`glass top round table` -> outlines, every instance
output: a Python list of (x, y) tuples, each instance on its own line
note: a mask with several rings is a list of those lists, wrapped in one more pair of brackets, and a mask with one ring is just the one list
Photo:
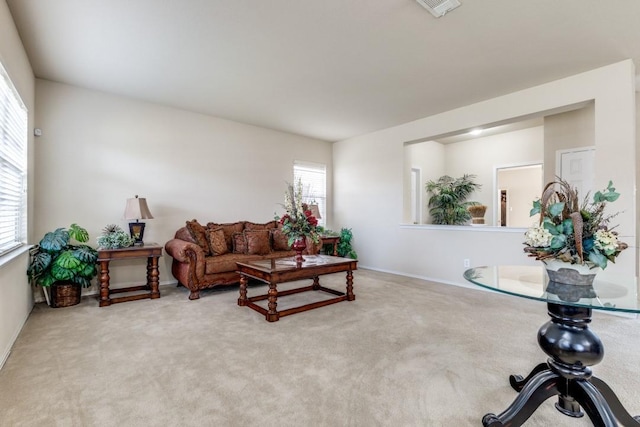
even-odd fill
[[(552, 397), (557, 397), (556, 409), (564, 415), (577, 418), (587, 415), (595, 426), (613, 427), (618, 425), (640, 427), (640, 416), (632, 416), (611, 388), (602, 380), (593, 375), (591, 368), (604, 358), (604, 346), (598, 336), (589, 328), (592, 318), (592, 309), (632, 313), (640, 313), (636, 279), (616, 282), (597, 277), (592, 285), (570, 285), (550, 281), (543, 266), (485, 266), (468, 269), (464, 273), (464, 278), (478, 286), (509, 295), (546, 302), (549, 321), (540, 327), (537, 338), (539, 346), (548, 357), (547, 361), (534, 367), (527, 376), (513, 375), (509, 377), (510, 386), (519, 393), (508, 408), (499, 414), (487, 413), (481, 421), (485, 427), (520, 426), (534, 413), (541, 403)], [(513, 354), (517, 354), (517, 349), (513, 349)], [(635, 401), (636, 410), (640, 409)]]
[(485, 266), (468, 269), (464, 273), (464, 278), (470, 282), (481, 287), (506, 294), (550, 303), (612, 311), (632, 313), (640, 313), (640, 302), (635, 278), (624, 281), (612, 281), (596, 277), (593, 286), (575, 285), (570, 285), (549, 281), (546, 271), (542, 266)]

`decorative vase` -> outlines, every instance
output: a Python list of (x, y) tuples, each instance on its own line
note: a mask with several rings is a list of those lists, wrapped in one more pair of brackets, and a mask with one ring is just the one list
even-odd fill
[(564, 284), (573, 285), (592, 286), (594, 280), (600, 269), (599, 267), (592, 268), (585, 264), (573, 264), (555, 259), (549, 259), (543, 261), (549, 277), (550, 281)]
[(297, 264), (301, 264), (304, 260), (302, 256), (302, 252), (306, 249), (306, 240), (304, 236), (300, 237), (298, 237), (294, 242), (292, 246), (292, 249), (296, 252), (295, 259), (295, 260)]
[(566, 284), (553, 281), (549, 281), (546, 288), (547, 295), (554, 295), (559, 301), (568, 302), (576, 302), (586, 298), (588, 299), (597, 298), (597, 294), (593, 286)]

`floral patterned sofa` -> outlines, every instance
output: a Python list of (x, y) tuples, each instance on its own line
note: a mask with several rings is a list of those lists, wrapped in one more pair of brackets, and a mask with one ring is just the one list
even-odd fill
[[(294, 256), (295, 252), (288, 246), (287, 237), (282, 231), (278, 222), (256, 223), (245, 221), (230, 223), (208, 223), (204, 226), (194, 219), (176, 231), (175, 236), (165, 244), (165, 250), (172, 258), (172, 273), (179, 283), (190, 290), (189, 300), (200, 298), (200, 290), (216, 286), (233, 284), (239, 282), (236, 262)], [(308, 237), (306, 254), (318, 254), (321, 248), (321, 243), (315, 244)]]

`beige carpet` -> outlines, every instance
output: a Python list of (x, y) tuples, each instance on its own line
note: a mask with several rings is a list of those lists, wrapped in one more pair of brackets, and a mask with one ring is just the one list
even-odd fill
[[(189, 302), (185, 288), (163, 287), (161, 300), (143, 300), (99, 308), (95, 297), (85, 297), (79, 306), (55, 309), (39, 304), (32, 313), (0, 375), (0, 426), (455, 426), (480, 426), (483, 414), (503, 411), (516, 396), (506, 380), (511, 373), (527, 374), (532, 367), (546, 359), (536, 343), (537, 330), (547, 319), (544, 303), (362, 270), (355, 272), (356, 302), (344, 302), (283, 318), (270, 324), (258, 312), (236, 305), (237, 289), (202, 293), (202, 299)], [(606, 359), (594, 368), (596, 375), (607, 381), (633, 415), (640, 414), (640, 321), (596, 312), (592, 327), (605, 343)], [(589, 418), (573, 419), (557, 413), (550, 398), (528, 421), (525, 426), (590, 426)], [(343, 289), (344, 274), (323, 277), (322, 284)], [(265, 286), (252, 286), (249, 295), (264, 293)]]

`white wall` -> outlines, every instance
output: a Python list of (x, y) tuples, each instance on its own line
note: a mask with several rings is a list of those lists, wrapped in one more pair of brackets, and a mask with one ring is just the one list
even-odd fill
[[(544, 176), (544, 182), (550, 182), (555, 180), (557, 174), (556, 155), (558, 150), (565, 150), (575, 148), (589, 147), (595, 145), (595, 105), (591, 103), (585, 107), (571, 111), (549, 116), (544, 118), (545, 165)], [(606, 182), (594, 182), (597, 189), (605, 188), (608, 181)]]
[(431, 218), (429, 214), (428, 202), (429, 196), (425, 189), (426, 182), (432, 180), (436, 180), (441, 176), (445, 174), (445, 152), (446, 146), (434, 141), (426, 141), (421, 143), (407, 144), (405, 148), (405, 165), (404, 172), (405, 176), (404, 189), (404, 214), (403, 223), (410, 224), (412, 216), (411, 209), (411, 194), (410, 177), (412, 168), (418, 168), (421, 172), (421, 180), (420, 191), (422, 198), (422, 215), (420, 223), (422, 224), (431, 222)]
[[(355, 246), (362, 266), (463, 285), (463, 259), (470, 259), (472, 265), (534, 263), (522, 253), (522, 231), (489, 231), (475, 227), (439, 228), (432, 226), (402, 228), (400, 224), (403, 219), (403, 147), (405, 142), (433, 139), (437, 136), (461, 132), (485, 125), (530, 118), (543, 112), (553, 114), (568, 106), (595, 101), (596, 182), (614, 181), (621, 196), (615, 207), (623, 212), (618, 218), (625, 241), (634, 243), (636, 234), (635, 186), (636, 182), (635, 69), (632, 61), (628, 60), (577, 75), (398, 126), (334, 143), (335, 219), (339, 224), (353, 229)], [(637, 258), (635, 246), (623, 253), (614, 267), (618, 273), (630, 278), (635, 278)]]
[[(28, 254), (24, 251), (0, 258), (0, 368), (8, 356), (11, 348), (30, 312), (33, 306), (32, 294), (25, 275), (28, 262)], [(29, 129), (33, 128), (34, 97), (35, 85), (33, 72), (5, 1), (0, 1), (0, 60), (10, 76), (28, 110)], [(28, 180), (30, 189), (33, 183), (32, 175), (33, 167), (33, 138), (29, 132), (28, 148), (29, 158), (28, 163), (29, 173)], [(30, 192), (29, 197), (29, 218), (33, 218), (33, 198)]]
[[(127, 221), (122, 220), (126, 199), (138, 195), (146, 198), (154, 219), (147, 221), (144, 240), (164, 245), (187, 220), (196, 219), (205, 224), (210, 221), (223, 222), (246, 220), (265, 222), (273, 219), (275, 213), (281, 214), (286, 182), (292, 182), (294, 159), (327, 164), (328, 185), (331, 189), (332, 147), (330, 143), (217, 118), (37, 79), (36, 122), (43, 135), (36, 140), (36, 241), (46, 232), (75, 222), (89, 230), (92, 246), (104, 226), (113, 222), (127, 229)], [(144, 259), (111, 263), (111, 284), (116, 287), (144, 281)], [(160, 283), (175, 282), (170, 273), (171, 258), (165, 255), (160, 263)]]

